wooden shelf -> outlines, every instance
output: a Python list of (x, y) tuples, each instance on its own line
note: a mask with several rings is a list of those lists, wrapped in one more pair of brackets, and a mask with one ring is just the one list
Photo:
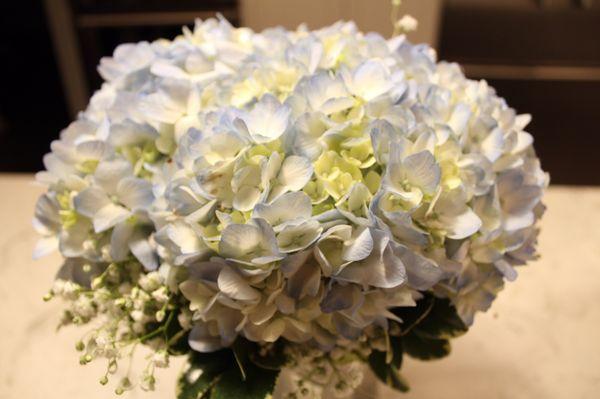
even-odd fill
[(562, 66), (533, 66), (511, 65), (497, 65), (461, 63), (466, 75), (473, 78), (496, 79), (523, 80), (544, 80), (567, 81), (600, 81), (600, 66), (596, 67)]
[[(153, 26), (178, 25), (191, 24), (196, 18), (205, 19), (214, 17), (218, 14), (213, 10), (202, 10), (192, 11), (156, 12), (107, 13), (100, 13), (80, 14), (75, 17), (75, 23), (77, 27), (82, 28), (128, 27), (137, 26)], [(237, 19), (237, 10), (233, 8), (218, 10), (227, 20)]]

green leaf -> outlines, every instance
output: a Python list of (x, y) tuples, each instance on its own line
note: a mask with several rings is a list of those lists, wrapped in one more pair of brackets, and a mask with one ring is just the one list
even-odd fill
[(229, 351), (223, 350), (217, 352), (204, 354), (203, 353), (193, 352), (189, 357), (190, 368), (181, 374), (178, 380), (176, 392), (177, 399), (199, 399), (208, 398), (212, 388), (215, 386), (225, 371), (230, 367), (232, 359)]
[(210, 398), (213, 399), (266, 399), (273, 391), (279, 371), (261, 369), (249, 361), (244, 368), (246, 375), (246, 380), (242, 380), (242, 375), (240, 371), (237, 367), (233, 367), (224, 372), (217, 382), (212, 391)]
[(407, 330), (412, 328), (431, 312), (435, 303), (435, 297), (428, 293), (424, 293), (424, 297), (417, 301), (415, 307), (400, 307), (392, 309), (392, 312), (403, 321), (401, 325), (404, 334)]
[(412, 357), (423, 360), (430, 360), (442, 358), (448, 355), (451, 349), (449, 341), (446, 339), (431, 338), (421, 335), (418, 331), (414, 330), (403, 338), (403, 347), (405, 352)]
[(279, 370), (267, 370), (256, 365), (250, 358), (257, 355), (259, 346), (240, 337), (230, 348), (215, 352), (205, 354), (194, 352), (190, 356), (190, 368), (179, 378), (177, 393), (177, 399), (263, 399), (273, 392)]
[(424, 293), (424, 297), (418, 301), (415, 307), (405, 307), (393, 309), (393, 313), (403, 320), (402, 326), (402, 335), (406, 335), (414, 330), (418, 330), (421, 335), (432, 338), (447, 339), (459, 336), (465, 333), (469, 328), (462, 322), (450, 300), (445, 298), (438, 298), (429, 293)]
[(399, 368), (393, 362), (389, 364), (386, 363), (386, 353), (379, 351), (373, 351), (368, 359), (371, 369), (378, 378), (381, 381), (392, 388), (401, 392), (406, 392), (410, 390), (408, 383), (402, 376), (399, 371)]
[(390, 343), (390, 347), (392, 354), (391, 364), (395, 366), (398, 370), (401, 368), (403, 359), (403, 345), (401, 337), (393, 336), (389, 336)]
[(166, 325), (165, 334), (165, 339), (168, 343), (168, 350), (171, 355), (181, 355), (189, 353), (191, 349), (188, 343), (188, 332), (184, 331), (177, 320), (180, 310), (178, 309), (174, 309), (172, 317), (170, 314), (168, 320), (172, 321)]
[(417, 327), (416, 327), (422, 335), (426, 335), (432, 338), (436, 338), (447, 339), (456, 337), (465, 333), (469, 329), (458, 315), (455, 308), (448, 299), (435, 298), (434, 305), (429, 313)]
[(234, 343), (231, 348), (237, 365), (243, 381), (247, 380), (247, 376), (244, 365), (248, 359), (249, 345), (249, 341), (241, 339), (237, 339)]

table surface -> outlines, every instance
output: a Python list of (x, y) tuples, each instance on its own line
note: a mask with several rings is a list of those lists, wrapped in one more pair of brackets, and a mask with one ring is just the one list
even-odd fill
[[(548, 210), (543, 220), (539, 249), (543, 258), (520, 270), (519, 279), (507, 285), (488, 313), (478, 315), (469, 333), (453, 341), (452, 354), (445, 359), (431, 362), (406, 361), (402, 371), (413, 387), (409, 394), (397, 396), (403, 398), (547, 398), (596, 398), (600, 389), (600, 232), (600, 188), (550, 187), (545, 198)], [(41, 298), (47, 291), (61, 260), (57, 254), (38, 261), (32, 261), (31, 252), (37, 238), (30, 224), (36, 198), (44, 189), (34, 184), (32, 175), (0, 175), (0, 321), (0, 399), (70, 398), (103, 399), (114, 397), (112, 389), (97, 384), (106, 366), (102, 361), (81, 367), (73, 344), (85, 333), (86, 329), (66, 328), (56, 332), (61, 306), (59, 301), (44, 303)], [(128, 398), (174, 398), (175, 379), (182, 360), (175, 359), (168, 370), (159, 370), (156, 392), (148, 393), (138, 390), (127, 393)], [(391, 391), (368, 378), (357, 393), (356, 398), (393, 397)]]

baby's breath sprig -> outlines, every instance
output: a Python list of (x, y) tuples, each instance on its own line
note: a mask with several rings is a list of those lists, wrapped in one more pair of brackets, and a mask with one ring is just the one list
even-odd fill
[(391, 0), (392, 5), (391, 16), (391, 21), (393, 29), (392, 37), (396, 36), (402, 33), (407, 33), (416, 30), (418, 25), (418, 21), (410, 15), (406, 14), (400, 17), (400, 11), (402, 0)]
[(186, 330), (179, 327), (173, 336), (167, 335), (174, 323), (178, 323), (174, 294), (164, 284), (163, 278), (156, 272), (142, 273), (140, 265), (132, 261), (117, 263), (110, 263), (98, 274), (90, 278), (90, 289), (67, 281), (57, 280), (50, 294), (68, 299), (69, 308), (60, 324), (86, 324), (96, 320), (97, 326), (88, 331), (76, 345), (77, 351), (81, 352), (80, 362), (83, 366), (98, 358), (105, 358), (107, 362), (107, 370), (100, 380), (101, 385), (107, 384), (111, 375), (117, 372), (119, 362), (124, 357), (128, 358), (127, 374), (119, 382), (114, 392), (121, 394), (135, 386), (131, 378), (131, 364), (137, 345), (145, 344), (153, 349), (147, 360), (147, 365), (140, 377), (140, 385), (147, 390), (154, 389), (155, 383), (154, 371), (156, 367), (166, 367), (169, 357), (168, 348), (186, 334)]

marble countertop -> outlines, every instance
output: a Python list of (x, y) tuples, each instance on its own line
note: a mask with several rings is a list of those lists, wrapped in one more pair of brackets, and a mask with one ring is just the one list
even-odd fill
[[(600, 188), (551, 187), (544, 199), (549, 209), (542, 222), (540, 245), (541, 259), (519, 270), (520, 275), (516, 282), (509, 283), (489, 312), (478, 316), (470, 332), (454, 341), (451, 356), (432, 362), (406, 361), (402, 371), (413, 387), (411, 392), (398, 398), (484, 398), (597, 398), (600, 386)], [(30, 254), (37, 238), (30, 224), (36, 198), (44, 189), (34, 184), (32, 175), (0, 175), (0, 365), (0, 399), (74, 398), (99, 399), (115, 397), (111, 388), (98, 385), (105, 367), (102, 361), (81, 367), (73, 344), (85, 333), (85, 329), (66, 328), (56, 332), (61, 305), (57, 300), (45, 304), (41, 298), (47, 291), (60, 262), (58, 254), (33, 262)], [(175, 378), (181, 366), (181, 359), (174, 359), (170, 369), (159, 372), (156, 392), (148, 393), (139, 390), (127, 393), (125, 397), (153, 399), (174, 397)], [(357, 398), (394, 397), (390, 391), (368, 378), (357, 393)]]

